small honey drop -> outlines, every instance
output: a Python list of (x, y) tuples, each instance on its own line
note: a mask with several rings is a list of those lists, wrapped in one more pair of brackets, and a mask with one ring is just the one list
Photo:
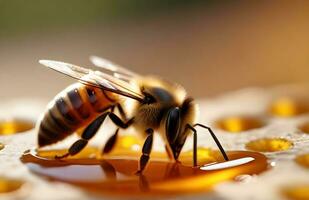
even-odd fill
[(308, 200), (309, 198), (309, 184), (301, 184), (303, 185), (298, 185), (294, 186), (286, 187), (282, 189), (282, 194), (287, 198), (291, 200)]
[(34, 128), (34, 124), (31, 122), (24, 120), (14, 119), (16, 120), (6, 120), (0, 121), (0, 135), (10, 135), (27, 131), (33, 128)]
[(300, 126), (300, 130), (305, 133), (308, 134), (309, 134), (309, 122), (305, 123), (304, 124)]
[(304, 167), (309, 169), (309, 153), (305, 154), (303, 154), (296, 157), (295, 160), (298, 164)]
[(5, 147), (4, 144), (0, 143), (0, 150), (1, 150)]
[(175, 162), (171, 162), (165, 152), (152, 152), (149, 164), (141, 176), (136, 174), (138, 167), (138, 162), (141, 155), (141, 150), (136, 151), (128, 146), (127, 142), (134, 145), (140, 145), (140, 139), (136, 139), (129, 137), (119, 137), (117, 147), (110, 153), (102, 157), (98, 156), (99, 150), (95, 147), (86, 147), (80, 154), (60, 160), (54, 159), (55, 155), (61, 155), (68, 150), (63, 149), (57, 150), (47, 150), (27, 151), (20, 159), (32, 172), (50, 179), (69, 183), (95, 193), (106, 195), (106, 194), (120, 196), (139, 196), (147, 195), (156, 196), (182, 194), (196, 192), (203, 192), (210, 191), (214, 185), (223, 181), (232, 180), (237, 176), (243, 174), (251, 175), (260, 173), (266, 170), (268, 165), (266, 157), (258, 152), (240, 151), (235, 151), (227, 152), (230, 160), (225, 162), (220, 152), (212, 150), (208, 148), (198, 148), (198, 167), (192, 167), (192, 151), (182, 152), (180, 156), (180, 163)]
[(298, 100), (288, 97), (283, 97), (274, 101), (271, 105), (269, 109), (271, 114), (275, 116), (282, 117), (291, 117), (302, 114), (306, 112), (307, 112), (307, 106), (302, 101)]
[(290, 149), (292, 146), (293, 148), (293, 143), (287, 140), (288, 139), (276, 138), (263, 138), (261, 139), (253, 140), (246, 144), (246, 149), (255, 151), (264, 152), (271, 152), (284, 151)]
[(19, 189), (23, 186), (24, 182), (20, 180), (12, 179), (4, 177), (0, 177), (0, 195), (4, 193), (8, 193), (13, 192)]
[(216, 122), (217, 127), (218, 127), (228, 132), (233, 133), (239, 133), (243, 131), (247, 131), (253, 129), (260, 128), (265, 125), (264, 124), (260, 119), (253, 117), (240, 116), (237, 116), (233, 117), (228, 117), (220, 120)]

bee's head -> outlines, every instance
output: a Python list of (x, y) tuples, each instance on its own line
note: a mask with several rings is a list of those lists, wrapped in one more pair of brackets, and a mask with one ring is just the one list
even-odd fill
[(172, 104), (181, 104), (181, 103), (184, 99), (186, 95), (184, 88), (179, 85), (175, 83), (170, 82), (157, 77), (144, 77), (141, 79), (137, 80), (137, 86), (138, 84), (141, 92), (144, 96), (144, 102), (142, 102), (146, 105), (155, 104), (165, 105)]
[(166, 139), (168, 143), (170, 148), (169, 149), (174, 157), (175, 160), (177, 160), (182, 149), (185, 143), (186, 139), (188, 135), (188, 131), (186, 128), (187, 124), (192, 124), (195, 120), (196, 108), (196, 104), (193, 103), (193, 99), (189, 98), (187, 98), (180, 107), (174, 107), (170, 108), (166, 115), (165, 122), (165, 131)]
[(136, 125), (141, 126), (142, 129), (152, 128), (161, 132), (167, 146), (167, 149), (172, 156), (177, 159), (186, 140), (188, 134), (185, 130), (185, 125), (194, 123), (197, 111), (196, 106), (192, 99), (187, 97), (184, 88), (183, 88), (177, 84), (171, 83), (158, 79), (148, 78), (142, 80), (139, 85), (144, 97), (144, 101), (140, 104), (138, 104), (138, 109), (136, 109), (135, 117)]

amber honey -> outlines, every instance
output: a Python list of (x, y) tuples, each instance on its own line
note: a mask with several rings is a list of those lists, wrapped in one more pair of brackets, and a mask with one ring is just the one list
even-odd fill
[(34, 125), (32, 122), (24, 120), (16, 119), (12, 119), (14, 120), (4, 120), (0, 121), (0, 135), (12, 135), (12, 134), (24, 132), (32, 129), (33, 127), (34, 129)]
[[(83, 189), (101, 194), (120, 195), (170, 195), (199, 192), (211, 191), (212, 187), (218, 183), (229, 180), (233, 180), (236, 176), (244, 174), (252, 175), (260, 173), (267, 169), (267, 160), (265, 156), (257, 152), (241, 151), (232, 151), (227, 153), (231, 161), (225, 162), (220, 153), (207, 148), (198, 148), (198, 167), (192, 167), (192, 151), (183, 152), (180, 157), (180, 163), (170, 162), (164, 152), (152, 152), (150, 162), (143, 174), (144, 175), (136, 175), (140, 155), (140, 150), (132, 149), (122, 143), (124, 138), (119, 138), (116, 149), (109, 154), (102, 157), (100, 153), (101, 151), (95, 147), (88, 147), (79, 154), (75, 156), (59, 160), (54, 159), (55, 155), (60, 155), (67, 150), (41, 150), (37, 151), (33, 150), (25, 152), (21, 159), (33, 173), (55, 180), (72, 184)], [(140, 143), (132, 138), (125, 138), (134, 143)]]
[(228, 132), (233, 133), (239, 133), (243, 131), (247, 131), (252, 129), (261, 128), (265, 124), (258, 118), (246, 116), (235, 116), (233, 117), (229, 117), (221, 119), (216, 122), (217, 127), (218, 127)]
[(309, 153), (305, 154), (303, 154), (296, 157), (295, 160), (298, 164), (304, 167), (309, 169)]
[(281, 97), (283, 98), (279, 98), (272, 103), (269, 109), (270, 113), (275, 116), (282, 117), (291, 117), (299, 115), (304, 113), (308, 111), (308, 107), (304, 102), (299, 100), (300, 99), (296, 99), (289, 97)]
[(261, 138), (263, 139), (259, 139), (251, 141), (246, 144), (246, 149), (255, 151), (264, 152), (269, 152), (284, 151), (289, 149), (293, 147), (293, 143), (286, 139), (280, 138)]
[(24, 182), (20, 180), (7, 178), (5, 177), (0, 177), (0, 198), (2, 193), (3, 194), (4, 194), (13, 192), (19, 190), (24, 184)]
[(309, 134), (309, 122), (306, 123), (301, 125), (300, 128), (301, 131), (307, 134)]
[(309, 198), (309, 184), (302, 184), (298, 185), (286, 187), (282, 189), (282, 193), (287, 199), (292, 200), (308, 200)]
[(1, 151), (4, 147), (4, 144), (0, 143), (0, 149)]

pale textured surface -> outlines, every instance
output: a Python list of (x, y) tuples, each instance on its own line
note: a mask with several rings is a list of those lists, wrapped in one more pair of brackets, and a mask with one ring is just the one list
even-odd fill
[[(297, 87), (292, 86), (267, 89), (251, 88), (226, 94), (213, 99), (200, 100), (200, 122), (213, 126), (216, 119), (226, 116), (239, 114), (259, 116), (266, 121), (266, 126), (259, 129), (253, 130), (239, 134), (230, 134), (218, 129), (214, 129), (217, 135), (226, 149), (239, 149), (243, 150), (246, 143), (251, 140), (264, 137), (282, 137), (291, 140), (294, 144), (293, 148), (285, 152), (269, 153), (265, 154), (269, 157), (269, 162), (275, 162), (275, 167), (256, 177), (246, 177), (245, 181), (241, 183), (229, 182), (220, 184), (215, 189), (216, 193), (213, 197), (206, 194), (192, 195), (197, 199), (205, 199), (205, 197), (221, 199), (283, 199), (279, 191), (281, 187), (295, 183), (309, 183), (309, 171), (296, 164), (293, 160), (295, 156), (309, 151), (309, 135), (303, 134), (297, 129), (298, 125), (304, 121), (309, 120), (309, 115), (307, 114), (292, 118), (275, 118), (268, 115), (265, 111), (272, 99), (277, 96), (289, 94), (291, 91), (303, 93), (307, 88), (301, 90)], [(0, 176), (12, 177), (25, 180), (28, 184), (24, 191), (12, 195), (16, 197), (26, 197), (26, 199), (94, 199), (98, 198), (67, 184), (56, 182), (50, 182), (38, 176), (31, 174), (28, 170), (18, 159), (24, 151), (35, 146), (36, 136), (35, 129), (24, 133), (11, 136), (0, 136), (0, 143), (5, 144), (5, 148), (0, 151)], [(35, 120), (44, 109), (46, 101), (37, 101), (29, 100), (24, 100), (5, 102), (1, 102), (0, 107), (1, 113), (0, 118), (13, 117), (20, 117)], [(200, 129), (199, 140), (199, 145), (215, 147), (208, 134), (204, 133)], [(12, 196), (0, 196), (0, 199), (12, 199)], [(184, 148), (191, 148), (190, 138)], [(102, 134), (96, 137), (105, 137), (109, 134)], [(72, 138), (62, 145), (66, 145), (71, 142)], [(161, 142), (158, 138), (155, 142), (159, 144)], [(187, 196), (182, 199), (192, 199)], [(109, 126), (104, 129), (110, 129)], [(96, 138), (94, 142), (99, 141)]]

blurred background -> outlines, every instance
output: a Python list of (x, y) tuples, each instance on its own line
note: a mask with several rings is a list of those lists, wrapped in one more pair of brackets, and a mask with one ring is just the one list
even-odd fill
[(309, 1), (236, 1), (162, 0), (132, 0), (128, 1), (114, 0), (55, 0), (51, 1), (47, 0), (0, 0), (0, 69), (1, 99), (25, 97), (36, 97), (51, 98), (73, 81), (38, 64), (38, 60), (43, 58), (59, 60), (73, 63), (84, 66), (90, 66), (89, 55), (96, 55), (104, 57), (138, 72), (145, 74), (155, 74), (177, 82), (185, 86), (190, 94), (195, 97), (212, 96), (227, 91), (250, 86), (267, 86), (278, 84), (301, 82), (307, 82), (309, 74)]

